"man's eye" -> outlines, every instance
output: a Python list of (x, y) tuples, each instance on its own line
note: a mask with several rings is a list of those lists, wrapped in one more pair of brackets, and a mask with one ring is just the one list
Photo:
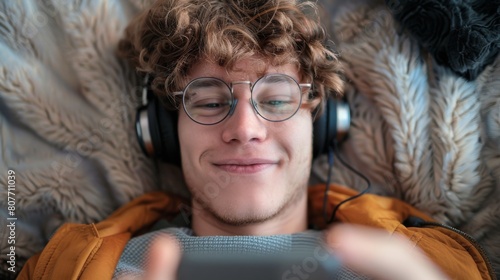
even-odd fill
[(264, 100), (259, 102), (257, 107), (262, 111), (260, 112), (265, 112), (273, 114), (287, 114), (294, 111), (295, 110), (297, 105), (294, 101), (289, 99), (285, 100), (279, 99), (272, 99), (268, 100)]
[(259, 102), (261, 106), (273, 107), (277, 107), (289, 105), (293, 103), (295, 101), (286, 95), (283, 96), (270, 96), (266, 98), (260, 100)]
[(206, 107), (206, 106), (210, 107), (214, 107), (221, 106), (228, 103), (230, 101), (226, 98), (222, 98), (218, 96), (203, 96), (199, 95), (201, 96), (192, 96), (192, 97), (188, 99), (188, 103), (193, 105), (191, 106), (196, 107)]
[(203, 99), (205, 100), (200, 100), (193, 103), (192, 102), (192, 107), (195, 109), (202, 109), (200, 110), (207, 109), (218, 109), (229, 106), (230, 104), (230, 102), (226, 100), (208, 99)]
[(218, 103), (207, 103), (205, 104), (197, 104), (196, 107), (201, 108), (219, 108), (224, 106), (228, 104)]
[(270, 100), (265, 102), (264, 103), (264, 104), (272, 106), (282, 106), (287, 105), (291, 103), (290, 101), (282, 100)]

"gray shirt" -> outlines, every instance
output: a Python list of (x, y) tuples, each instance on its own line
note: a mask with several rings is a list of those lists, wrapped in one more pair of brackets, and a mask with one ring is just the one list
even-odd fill
[[(149, 248), (154, 239), (160, 235), (167, 234), (173, 236), (179, 241), (183, 254), (187, 254), (191, 253), (212, 255), (216, 253), (239, 254), (287, 254), (300, 251), (307, 252), (312, 252), (320, 248), (324, 248), (322, 231), (313, 230), (309, 230), (299, 233), (283, 235), (261, 236), (195, 236), (190, 228), (184, 227), (170, 227), (154, 231), (131, 239), (126, 246), (121, 256), (115, 271), (113, 279), (120, 279), (142, 275), (148, 261), (148, 254)], [(329, 279), (367, 279), (356, 274), (346, 268), (342, 268), (337, 274)], [(311, 254), (310, 258), (304, 258), (313, 261), (315, 256)], [(289, 276), (289, 279), (302, 279)], [(287, 277), (282, 277), (282, 279), (287, 279)]]

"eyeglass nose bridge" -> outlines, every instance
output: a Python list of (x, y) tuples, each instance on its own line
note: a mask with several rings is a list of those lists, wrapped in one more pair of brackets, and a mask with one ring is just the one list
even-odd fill
[[(233, 100), (232, 104), (228, 113), (227, 116), (232, 116), (236, 108), (236, 106), (238, 102), (238, 98), (235, 98), (234, 95), (234, 86), (237, 85), (243, 84), (244, 85), (249, 85), (250, 93), (251, 91), (251, 97), (253, 94), (253, 83), (250, 81), (232, 81), (229, 86), (230, 88)], [(252, 106), (255, 112), (256, 110), (255, 106), (254, 105)], [(250, 99), (252, 102), (252, 97)], [(253, 105), (253, 101), (252, 104)]]
[(244, 84), (249, 85), (250, 91), (252, 91), (252, 89), (253, 85), (251, 81), (234, 81), (232, 82), (231, 82), (229, 86), (230, 86), (231, 92), (234, 93), (234, 86), (237, 85)]
[(230, 83), (231, 86), (239, 84), (247, 84), (251, 86), (252, 84), (252, 82), (247, 80), (248, 81), (234, 81)]

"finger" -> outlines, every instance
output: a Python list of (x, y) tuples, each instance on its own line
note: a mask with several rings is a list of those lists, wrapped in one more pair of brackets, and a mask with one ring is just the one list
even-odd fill
[(155, 239), (151, 245), (146, 267), (145, 276), (145, 280), (175, 280), (181, 257), (181, 251), (177, 240), (173, 237), (169, 235), (160, 235)]
[(371, 277), (387, 279), (414, 279), (413, 277), (420, 279), (444, 279), (444, 275), (437, 268), (417, 247), (405, 238), (396, 234), (392, 234), (379, 230), (360, 226), (348, 225), (338, 225), (329, 230), (327, 234), (327, 243), (334, 249), (335, 253), (342, 261), (345, 265), (358, 272)]

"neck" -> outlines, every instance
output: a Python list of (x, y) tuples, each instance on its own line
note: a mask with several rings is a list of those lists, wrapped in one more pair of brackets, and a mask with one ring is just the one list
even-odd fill
[[(271, 235), (290, 234), (305, 231), (307, 228), (307, 194), (302, 196), (294, 203), (287, 206), (276, 216), (266, 221), (244, 225), (231, 225), (222, 222), (206, 211), (193, 211), (192, 220), (192, 229), (197, 236), (222, 236), (243, 235), (264, 236)], [(195, 201), (193, 201), (193, 209), (199, 209)]]

